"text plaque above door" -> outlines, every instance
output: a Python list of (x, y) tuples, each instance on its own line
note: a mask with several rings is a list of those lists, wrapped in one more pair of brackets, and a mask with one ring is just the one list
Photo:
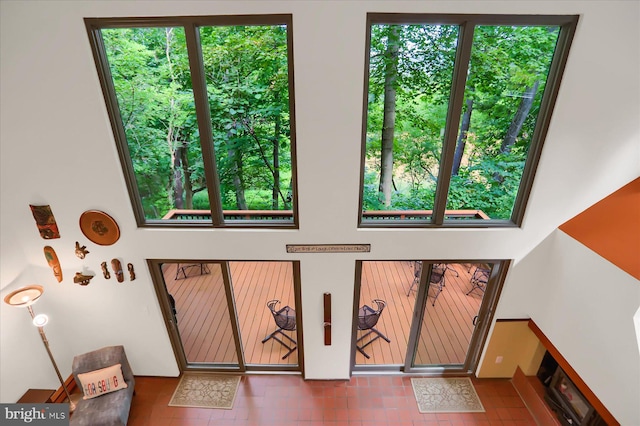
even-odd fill
[(371, 252), (371, 244), (302, 244), (298, 245), (288, 244), (286, 248), (287, 253), (343, 253), (366, 252)]

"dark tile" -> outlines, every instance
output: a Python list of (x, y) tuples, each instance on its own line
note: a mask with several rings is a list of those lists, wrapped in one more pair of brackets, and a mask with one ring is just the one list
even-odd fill
[(129, 421), (130, 426), (276, 426), (380, 426), (384, 425), (415, 426), (526, 425), (532, 425), (536, 423), (508, 379), (471, 379), (486, 411), (482, 413), (419, 413), (409, 376), (357, 376), (349, 380), (305, 381), (298, 376), (250, 375), (243, 377), (232, 410), (174, 407), (167, 406), (180, 379), (174, 378), (150, 377), (136, 377), (136, 395), (133, 401)]

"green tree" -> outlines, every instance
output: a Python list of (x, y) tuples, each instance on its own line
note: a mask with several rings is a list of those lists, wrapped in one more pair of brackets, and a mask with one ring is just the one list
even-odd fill
[[(432, 209), (439, 170), (446, 113), (451, 87), (458, 32), (457, 25), (372, 25), (371, 32), (368, 123), (364, 203), (364, 209)], [(466, 81), (465, 97), (455, 151), (447, 209), (482, 209), (493, 218), (509, 218), (518, 190), (558, 34), (558, 29), (541, 26), (477, 26)], [(373, 202), (373, 180), (378, 175), (380, 179), (378, 202)], [(395, 112), (395, 120), (390, 123), (388, 111)], [(394, 96), (386, 96), (390, 87), (394, 89)], [(397, 35), (398, 43), (392, 42)]]
[[(231, 27), (205, 27), (201, 29), (201, 38), (213, 128), (216, 153), (223, 193), (234, 192), (234, 207), (239, 209), (258, 208), (278, 208), (281, 201), (284, 208), (288, 208), (290, 200), (281, 186), (282, 172), (291, 173), (287, 46), (286, 40), (287, 30), (282, 26), (235, 26)], [(260, 191), (268, 191), (271, 195), (270, 206), (260, 205), (250, 206), (246, 199), (247, 188)], [(228, 197), (223, 204), (231, 207)]]
[[(287, 41), (286, 26), (201, 27), (201, 39), (214, 142), (224, 209), (289, 208), (290, 195), (280, 182), (291, 179)], [(101, 30), (140, 197), (146, 218), (161, 218), (171, 209), (210, 208), (192, 86), (184, 29), (180, 27), (111, 28)], [(227, 196), (229, 191), (234, 192), (233, 201)], [(264, 194), (272, 200), (265, 203)]]

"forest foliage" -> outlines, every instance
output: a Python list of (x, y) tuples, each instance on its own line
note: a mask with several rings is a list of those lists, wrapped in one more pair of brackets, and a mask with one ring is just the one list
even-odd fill
[(482, 210), (493, 219), (510, 219), (537, 118), (550, 64), (554, 53), (559, 31), (558, 27), (534, 26), (476, 26), (466, 79), (464, 105), (456, 135), (456, 153), (452, 170), (440, 170), (449, 102), (453, 80), (459, 29), (457, 25), (371, 25), (371, 35), (364, 194), (363, 210), (433, 210), (438, 177), (451, 172), (451, 179), (446, 210), (467, 209)]
[[(291, 148), (288, 83), (287, 29), (284, 25), (263, 26), (228, 26), (200, 27), (201, 60), (206, 88), (222, 209), (257, 210), (285, 210), (291, 208), (292, 188)], [(146, 218), (160, 219), (171, 209), (209, 210), (211, 206), (193, 91), (192, 75), (184, 29), (180, 27), (146, 27), (134, 28), (102, 29), (102, 34), (138, 189)]]
[[(446, 209), (481, 209), (492, 218), (509, 219), (526, 161), (559, 31), (557, 27), (535, 26), (476, 26), (466, 82), (464, 104), (457, 133), (453, 170), (439, 170), (454, 72), (459, 30), (457, 25), (372, 25), (369, 62), (366, 149), (362, 210), (432, 210), (439, 175), (452, 173)], [(225, 210), (290, 210), (293, 195), (292, 152), (287, 26), (280, 25), (198, 27), (201, 56), (212, 135), (221, 206)], [(160, 219), (171, 209), (210, 209), (206, 162), (203, 156), (192, 82), (194, 77), (183, 27), (105, 28), (101, 32), (142, 206), (147, 219)]]

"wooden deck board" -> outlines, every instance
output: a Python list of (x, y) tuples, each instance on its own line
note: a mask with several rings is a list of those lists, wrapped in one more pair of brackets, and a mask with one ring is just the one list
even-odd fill
[[(179, 331), (189, 362), (221, 364), (237, 363), (234, 343), (224, 288), (221, 264), (207, 263), (210, 273), (200, 275), (197, 268), (189, 269), (188, 278), (176, 280), (176, 263), (163, 264), (163, 273), (168, 291), (175, 297)], [(294, 351), (286, 360), (280, 358), (288, 351), (274, 339), (261, 343), (263, 339), (277, 328), (272, 316), (266, 305), (269, 300), (280, 299), (280, 308), (288, 305), (295, 309), (292, 262), (271, 262), (231, 261), (229, 267), (245, 362), (252, 365), (297, 365), (299, 352)], [(415, 290), (407, 296), (407, 292), (414, 278), (413, 261), (364, 261), (362, 265), (360, 306), (366, 304), (375, 307), (371, 300), (379, 298), (387, 303), (376, 328), (390, 339), (390, 344), (380, 338), (364, 349), (372, 357), (368, 359), (356, 351), (356, 365), (404, 365), (416, 297)], [(459, 273), (458, 278), (453, 271), (446, 271), (444, 288), (433, 307), (429, 298), (416, 353), (416, 365), (458, 364), (464, 362), (473, 330), (472, 319), (477, 314), (483, 295), (477, 290), (466, 296), (471, 287), (470, 280), (474, 265), (450, 264)], [(295, 331), (286, 333), (296, 340)]]

